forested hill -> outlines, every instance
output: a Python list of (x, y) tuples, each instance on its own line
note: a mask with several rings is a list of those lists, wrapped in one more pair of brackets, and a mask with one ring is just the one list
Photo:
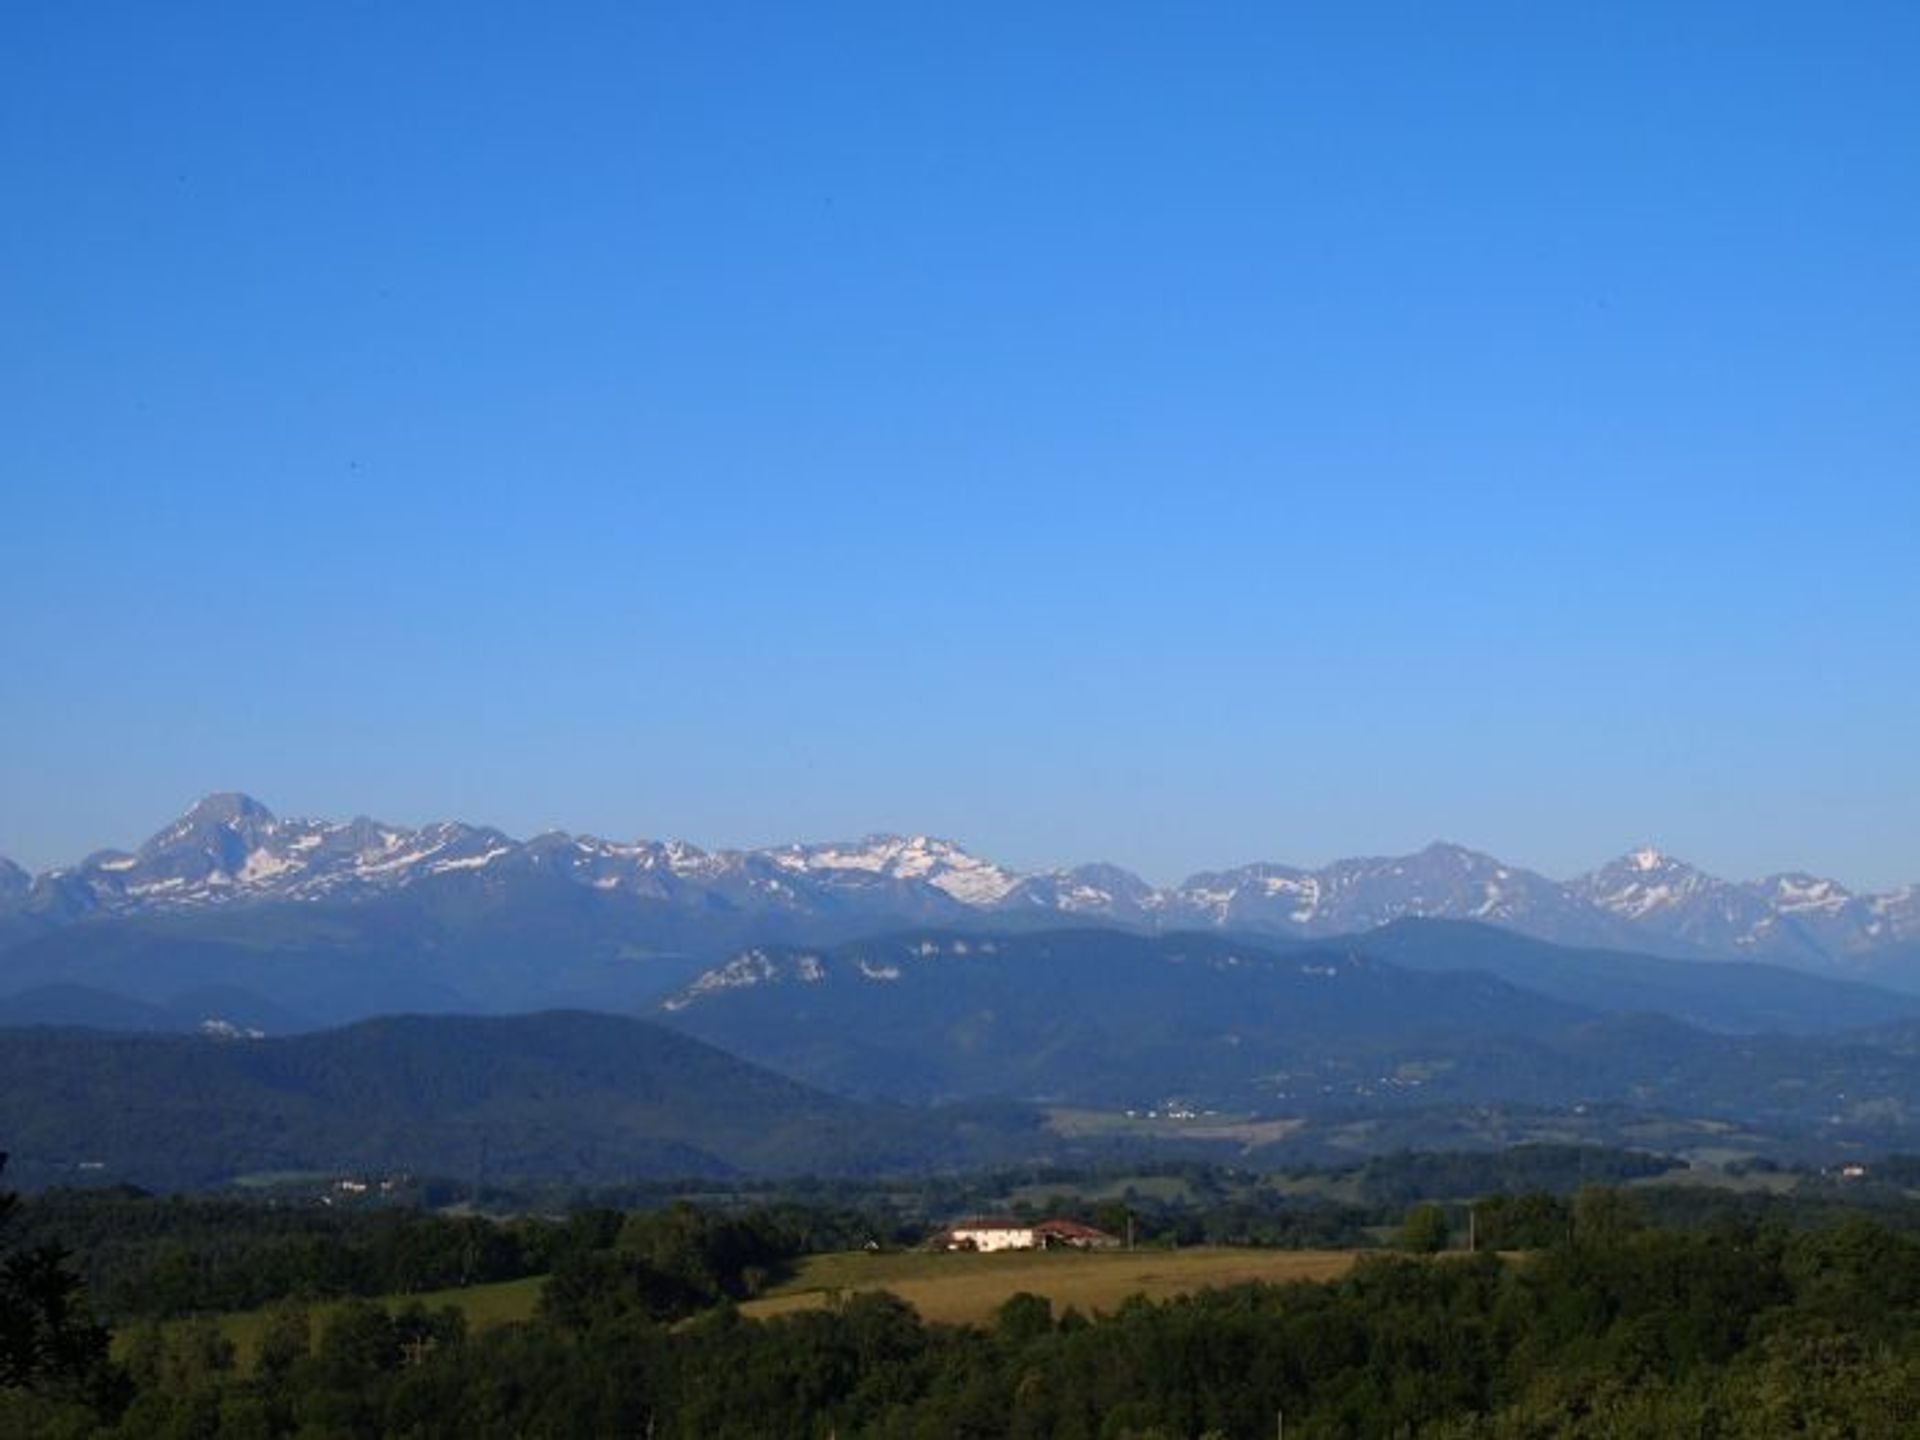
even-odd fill
[(838, 1099), (735, 1058), (707, 1044), (634, 1019), (577, 1012), (551, 1012), (521, 1017), (401, 1017), (368, 1021), (330, 1032), (256, 1041), (31, 1027), (0, 1032), (0, 1147), (12, 1151), (11, 1177), (26, 1184), (113, 1179), (166, 1188), (213, 1185), (260, 1172), (396, 1172), (472, 1176), (483, 1164), (491, 1175), (590, 1178), (902, 1168), (977, 1157), (942, 1116)]
[[(1318, 945), (1271, 952), (1237, 938), (1194, 934), (1146, 937), (1091, 931), (996, 937), (922, 931), (829, 948), (757, 947), (706, 973), (662, 1003), (667, 1023), (802, 1081), (849, 1095), (917, 1099), (1010, 1099), (1111, 1110), (1195, 1110), (1305, 1117), (1523, 1103), (1560, 1107), (1627, 1106), (1883, 1148), (1911, 1148), (1920, 1116), (1919, 1026), (1912, 1019), (1839, 1034), (1720, 1033), (1655, 1014), (1582, 1007), (1475, 971), (1407, 969), (1342, 948)], [(1537, 973), (1551, 958), (1520, 955)], [(1717, 1002), (1704, 982), (1689, 993)]]
[(1383, 1060), (1424, 1038), (1468, 1046), (1505, 1035), (1538, 1033), (1591, 1017), (1591, 1013), (1478, 974), (1428, 974), (1402, 970), (1336, 947), (1273, 952), (1236, 938), (1199, 934), (1147, 937), (1093, 929), (985, 937), (948, 932), (913, 932), (825, 949), (759, 946), (712, 970), (663, 1002), (662, 1018), (687, 1032), (812, 1083), (850, 1094), (926, 1099), (993, 1096), (1143, 1108), (1169, 1096), (1204, 1098), (1209, 1104), (1290, 1112), (1332, 1078), (1323, 1069), (1377, 1076)]

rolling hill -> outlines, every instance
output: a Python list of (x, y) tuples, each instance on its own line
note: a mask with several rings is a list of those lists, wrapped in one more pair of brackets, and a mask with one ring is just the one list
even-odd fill
[[(927, 931), (828, 949), (755, 948), (708, 972), (663, 1002), (662, 1016), (677, 1027), (805, 1081), (848, 1094), (950, 1099), (996, 1097), (1058, 1105), (1182, 1114), (1209, 1111), (1318, 1117), (1469, 1106), (1605, 1107), (1696, 1116), (1787, 1132), (1911, 1143), (1920, 1114), (1914, 1019), (1819, 1035), (1712, 1031), (1661, 1014), (1572, 1004), (1473, 971), (1407, 969), (1343, 949), (1308, 947), (1272, 951), (1210, 934), (1154, 938), (1083, 931), (992, 939)], [(1435, 965), (1471, 934), (1398, 936)], [(1511, 970), (1553, 962), (1550, 955), (1519, 948), (1505, 958)], [(1880, 1001), (1867, 994), (1861, 1013), (1876, 1013)], [(1709, 989), (1698, 1002), (1710, 1010), (1719, 1000)], [(1791, 977), (1773, 1005), (1791, 1001)]]
[[(9, 1177), (27, 1184), (121, 1181), (162, 1188), (211, 1187), (256, 1172), (393, 1173), (471, 1176), (483, 1162), (489, 1174), (608, 1182), (625, 1178), (914, 1168), (990, 1157), (994, 1139), (975, 1113), (963, 1119), (831, 1097), (654, 1024), (609, 1015), (553, 1012), (519, 1017), (399, 1017), (294, 1037), (252, 1040), (43, 1028), (0, 1030), (0, 1147), (12, 1152)], [(1019, 1152), (1017, 1117), (1000, 1137)]]
[(992, 937), (921, 931), (831, 948), (756, 947), (709, 971), (662, 1003), (662, 1018), (692, 1034), (824, 1087), (852, 1094), (929, 1100), (984, 1096), (1143, 1108), (1183, 1095), (1270, 1109), (1291, 1101), (1330, 1066), (1372, 1071), (1377, 1057), (1420, 1043), (1461, 1044), (1566, 1025), (1591, 1013), (1479, 974), (1419, 974), (1338, 949), (1270, 951), (1225, 937), (1198, 934), (1151, 938), (1103, 929)]

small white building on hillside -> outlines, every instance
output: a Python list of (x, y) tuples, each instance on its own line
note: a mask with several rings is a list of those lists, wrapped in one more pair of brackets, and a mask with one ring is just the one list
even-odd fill
[(1036, 1240), (1032, 1223), (1004, 1217), (981, 1217), (961, 1221), (945, 1232), (943, 1249), (969, 1249), (984, 1252), (1035, 1248)]
[(1119, 1246), (1119, 1240), (1111, 1234), (1070, 1220), (1054, 1219), (1031, 1222), (1011, 1217), (981, 1217), (959, 1221), (930, 1241), (932, 1248), (983, 1252), (1056, 1248), (1109, 1248)]

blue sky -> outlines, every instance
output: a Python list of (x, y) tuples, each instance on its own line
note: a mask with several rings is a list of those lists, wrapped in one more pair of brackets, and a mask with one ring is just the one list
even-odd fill
[(1920, 879), (1920, 395), (1920, 11), (1911, 6), (399, 5), (13, 6), (0, 28), (0, 676), (0, 852), (40, 866), (143, 837), (203, 790), (243, 787), (285, 813), (465, 819), (725, 844), (926, 829), (1022, 865), (1108, 857), (1164, 880), (1210, 864), (1399, 851), (1443, 835), (1564, 876), (1646, 838), (1732, 875), (1803, 866), (1874, 887)]

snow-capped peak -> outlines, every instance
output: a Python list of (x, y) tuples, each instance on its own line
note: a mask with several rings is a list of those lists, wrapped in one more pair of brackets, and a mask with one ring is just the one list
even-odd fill
[(1854, 902), (1856, 897), (1848, 889), (1834, 881), (1800, 872), (1771, 875), (1756, 887), (1776, 909), (1786, 912), (1831, 912), (1840, 910)]
[(134, 851), (102, 850), (73, 866), (31, 877), (0, 861), (0, 909), (61, 921), (88, 915), (170, 911), (250, 901), (352, 900), (428, 883), (497, 889), (534, 875), (659, 904), (765, 918), (770, 935), (786, 917), (885, 925), (964, 922), (968, 913), (1054, 915), (1070, 922), (1244, 930), (1303, 937), (1356, 933), (1403, 918), (1446, 918), (1494, 924), (1565, 943), (1827, 963), (1920, 937), (1920, 888), (1860, 896), (1832, 881), (1794, 871), (1739, 885), (1720, 880), (1647, 844), (1565, 885), (1459, 845), (1439, 841), (1414, 854), (1340, 860), (1313, 870), (1272, 863), (1198, 874), (1164, 889), (1111, 865), (1086, 865), (1022, 873), (977, 856), (953, 841), (926, 834), (870, 834), (859, 840), (752, 850), (706, 850), (678, 840), (614, 842), (557, 830), (522, 841), (490, 828), (441, 821), (412, 829), (361, 817), (344, 823), (279, 817), (251, 797), (231, 792), (208, 796)]
[(277, 824), (277, 818), (265, 805), (240, 792), (221, 792), (207, 795), (196, 802), (172, 824), (148, 840), (142, 848), (145, 853), (189, 841), (197, 837), (228, 834), (250, 837), (269, 831)]
[(775, 854), (776, 862), (786, 868), (812, 874), (839, 870), (870, 873), (893, 879), (921, 881), (967, 905), (981, 906), (997, 904), (1021, 881), (1019, 874), (975, 857), (954, 842), (925, 835), (872, 834), (857, 842), (789, 846)]

